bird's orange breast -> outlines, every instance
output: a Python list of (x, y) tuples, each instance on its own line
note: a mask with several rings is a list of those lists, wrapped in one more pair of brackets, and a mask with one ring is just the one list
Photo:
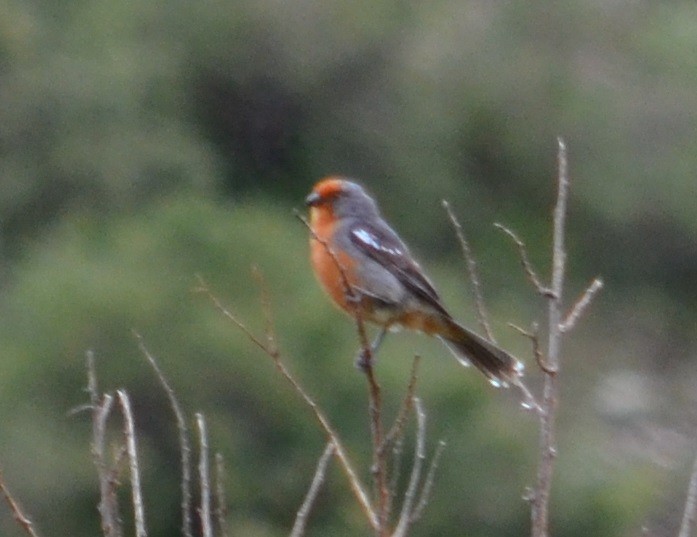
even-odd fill
[(316, 276), (322, 287), (337, 305), (348, 313), (352, 313), (352, 306), (348, 299), (346, 285), (355, 285), (355, 261), (344, 251), (336, 247), (334, 240), (334, 233), (336, 221), (330, 207), (312, 207), (310, 213), (310, 223), (313, 234), (310, 238), (310, 253), (311, 263)]

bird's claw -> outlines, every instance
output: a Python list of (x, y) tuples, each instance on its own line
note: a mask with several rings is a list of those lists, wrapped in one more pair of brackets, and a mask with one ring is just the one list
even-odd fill
[(359, 369), (364, 372), (368, 370), (372, 366), (373, 360), (372, 354), (366, 349), (361, 349), (358, 353), (355, 362), (355, 367)]

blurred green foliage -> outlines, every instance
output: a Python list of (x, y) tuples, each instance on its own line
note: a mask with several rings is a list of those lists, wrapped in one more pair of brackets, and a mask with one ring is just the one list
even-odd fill
[[(306, 260), (306, 229), (291, 215), (315, 180), (329, 172), (357, 176), (375, 193), (389, 218), (423, 259), (453, 311), (474, 327), (463, 263), (439, 201), (447, 197), (462, 220), (478, 259), (499, 339), (522, 358), (530, 355), (527, 343), (505, 327), (508, 319), (522, 325), (544, 317), (520, 270), (513, 248), (490, 224), (500, 220), (521, 232), (541, 273), (549, 260), (549, 212), (554, 193), (555, 136), (564, 135), (570, 150), (573, 187), (569, 231), (570, 298), (598, 273), (608, 286), (567, 344), (557, 477), (553, 505), (555, 536), (635, 535), (643, 524), (666, 536), (678, 523), (695, 406), (697, 231), (695, 172), (697, 168), (697, 6), (692, 2), (493, 2), (304, 1), (173, 2), (0, 0), (0, 468), (44, 535), (95, 535), (98, 531), (96, 477), (90, 462), (88, 415), (66, 413), (87, 401), (84, 352), (94, 350), (102, 390), (126, 387), (135, 404), (149, 532), (155, 537), (179, 534), (176, 430), (165, 395), (137, 348), (132, 329), (142, 334), (189, 412), (204, 411), (209, 421), (213, 448), (225, 454), (232, 534), (253, 537), (287, 534), (325, 441), (309, 412), (264, 356), (197, 291), (197, 274), (259, 335), (265, 325), (251, 266), (258, 266), (270, 291), (278, 336), (288, 364), (330, 415), (368, 479), (368, 428), (364, 381), (351, 365), (357, 344), (352, 325), (329, 305), (312, 279)], [(527, 533), (529, 509), (520, 496), (534, 478), (537, 422), (519, 408), (514, 394), (492, 390), (475, 372), (462, 371), (436, 342), (405, 333), (388, 339), (377, 366), (390, 412), (398, 406), (415, 352), (424, 356), (418, 389), (429, 414), (429, 451), (441, 437), (449, 442), (419, 535), (515, 536)], [(339, 470), (333, 469), (311, 521), (309, 535), (356, 535), (368, 530)], [(20, 535), (7, 510), (0, 510), (0, 535)], [(530, 384), (537, 389), (540, 381), (529, 358)]]

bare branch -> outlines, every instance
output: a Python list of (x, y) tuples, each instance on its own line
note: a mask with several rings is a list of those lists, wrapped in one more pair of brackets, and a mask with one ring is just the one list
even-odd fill
[(228, 537), (227, 512), (227, 505), (226, 500), (224, 479), (225, 477), (224, 460), (221, 453), (216, 453), (215, 459), (216, 467), (216, 507), (215, 512), (221, 537)]
[(310, 511), (318, 495), (320, 489), (325, 479), (326, 470), (331, 457), (335, 451), (335, 445), (330, 441), (327, 444), (325, 449), (318, 462), (317, 467), (312, 482), (301, 507), (297, 513), (294, 525), (291, 532), (290, 537), (300, 537), (304, 535), (307, 519)]
[(520, 260), (523, 268), (529, 280), (538, 293), (543, 296), (549, 297), (553, 295), (553, 290), (545, 286), (541, 281), (530, 261), (525, 244), (518, 236), (517, 234), (507, 227), (500, 223), (494, 223), (494, 227), (502, 231), (511, 238), (517, 247), (519, 252)]
[(414, 456), (414, 460), (408, 486), (404, 496), (404, 500), (397, 526), (392, 537), (405, 537), (413, 520), (413, 509), (418, 487), (420, 482), (423, 463), (425, 459), (425, 434), (426, 417), (420, 400), (414, 396), (413, 401), (417, 421), (416, 442)]
[(141, 335), (133, 331), (140, 350), (154, 370), (159, 381), (166, 393), (175, 416), (179, 435), (180, 459), (182, 476), (181, 485), (182, 499), (181, 503), (182, 517), (182, 532), (185, 537), (193, 537), (191, 514), (192, 497), (191, 486), (191, 450), (186, 420), (173, 388), (167, 380), (153, 355), (148, 350)]
[(509, 326), (514, 329), (522, 335), (526, 337), (531, 341), (533, 354), (540, 369), (545, 373), (552, 375), (557, 372), (549, 368), (544, 359), (539, 342), (539, 326), (537, 322), (533, 322), (530, 330), (527, 330), (513, 323), (508, 323)]
[(679, 532), (678, 537), (690, 537), (697, 518), (697, 457), (696, 457), (693, 464), (693, 468), (691, 473), (688, 490), (681, 525)]
[(88, 380), (87, 390), (90, 398), (90, 407), (92, 411), (92, 433), (91, 452), (98, 476), (100, 492), (100, 500), (98, 508), (102, 530), (105, 537), (120, 537), (122, 533), (121, 524), (118, 513), (118, 500), (116, 490), (116, 481), (113, 477), (113, 472), (109, 470), (105, 454), (105, 442), (107, 421), (113, 404), (113, 397), (109, 394), (104, 394), (101, 402), (98, 391), (97, 378), (93, 352), (89, 350), (86, 354), (86, 365)]
[[(372, 351), (366, 337), (362, 337), (363, 354), (365, 358), (362, 362), (362, 368), (368, 381), (369, 397), (369, 410), (373, 460), (371, 468), (376, 490), (378, 507), (377, 508), (377, 520), (378, 524), (376, 530), (378, 536), (382, 537), (387, 535), (391, 496), (387, 476), (387, 457), (380, 453), (380, 449), (384, 442), (384, 432), (382, 420), (382, 403), (380, 387), (374, 373), (373, 366)], [(360, 337), (362, 322), (357, 322)]]
[(542, 405), (540, 416), (540, 456), (538, 466), (537, 482), (532, 500), (532, 537), (549, 537), (549, 504), (552, 482), (554, 463), (556, 457), (555, 430), (556, 411), (558, 403), (558, 375), (560, 359), (562, 334), (561, 327), (561, 309), (565, 271), (566, 253), (564, 241), (565, 237), (565, 224), (569, 187), (567, 156), (565, 143), (559, 137), (558, 142), (558, 190), (553, 219), (552, 276), (551, 292), (544, 295), (548, 298), (549, 322), (547, 365), (552, 374), (545, 371)]
[(560, 328), (562, 332), (568, 332), (573, 328), (580, 317), (588, 307), (595, 296), (602, 288), (604, 284), (601, 279), (596, 277), (574, 304), (564, 320), (561, 324)]
[(243, 332), (248, 338), (248, 339), (263, 351), (273, 357), (273, 355), (264, 342), (254, 335), (240, 319), (236, 315), (229, 311), (211, 291), (207, 284), (200, 275), (197, 275), (199, 285), (194, 290), (194, 291), (205, 294), (212, 302), (217, 309)]
[(435, 473), (446, 445), (446, 444), (442, 439), (439, 443), (430, 465), (428, 473), (421, 491), (419, 500), (411, 516), (413, 524), (421, 518), (430, 498), (430, 495), (435, 478)]
[(442, 204), (448, 215), (454, 229), (462, 250), (465, 260), (467, 264), (473, 297), (475, 301), (478, 320), (481, 327), (490, 341), (496, 342), (488, 320), (488, 315), (483, 297), (482, 286), (478, 275), (477, 264), (461, 225), (457, 219), (447, 200), (442, 200)]
[(263, 315), (264, 313), (265, 325), (266, 347), (271, 353), (276, 354), (279, 352), (276, 341), (271, 302), (269, 292), (263, 274), (259, 268), (256, 265), (252, 267), (252, 275), (255, 278), (260, 289), (260, 299)]
[(365, 513), (372, 528), (377, 530), (378, 524), (378, 518), (360, 481), (336, 432), (323, 412), (292, 374), (282, 361), (280, 351), (276, 349), (269, 349), (264, 342), (259, 339), (233, 314), (226, 308), (210, 290), (203, 280), (199, 278), (200, 286), (198, 290), (208, 296), (216, 308), (245, 334), (254, 344), (260, 348), (273, 360), (275, 367), (300, 396), (313, 412), (317, 420), (327, 435), (329, 440), (335, 445), (336, 454), (347, 477), (351, 488), (357, 500)]
[(129, 396), (124, 390), (117, 390), (117, 395), (124, 419), (124, 433), (129, 463), (130, 475), (130, 479), (132, 487), (132, 495), (134, 514), (136, 537), (146, 537), (147, 533), (145, 523), (145, 519), (140, 480), (140, 474), (136, 447), (135, 430), (133, 416)]
[(24, 513), (16, 499), (11, 494), (4, 481), (2, 472), (0, 469), (0, 491), (5, 499), (16, 521), (30, 537), (38, 537), (38, 534), (34, 527), (33, 523), (25, 513)]
[(404, 439), (402, 434), (392, 442), (392, 450), (391, 471), (389, 487), (392, 502), (394, 501), (397, 495), (397, 491), (402, 469), (402, 460), (404, 448)]
[(213, 537), (211, 518), (210, 499), (209, 466), (209, 458), (207, 434), (205, 419), (202, 413), (196, 413), (195, 417), (199, 434), (199, 479), (201, 495), (201, 504), (199, 511), (203, 537)]
[(406, 393), (399, 410), (396, 418), (391, 428), (387, 433), (382, 444), (379, 448), (379, 453), (382, 457), (398, 438), (401, 438), (409, 414), (413, 406), (417, 375), (418, 366), (421, 358), (417, 355), (413, 359), (409, 382)]

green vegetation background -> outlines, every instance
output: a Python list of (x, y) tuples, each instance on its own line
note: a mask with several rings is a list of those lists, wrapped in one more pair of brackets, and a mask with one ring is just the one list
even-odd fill
[[(690, 1), (532, 1), (255, 1), (0, 0), (0, 468), (45, 537), (98, 535), (97, 484), (89, 453), (90, 417), (67, 411), (86, 402), (84, 352), (93, 349), (103, 390), (125, 387), (134, 399), (149, 533), (155, 537), (179, 535), (176, 432), (165, 397), (137, 348), (131, 329), (140, 331), (189, 412), (203, 411), (210, 421), (211, 443), (227, 460), (230, 534), (262, 537), (287, 534), (323, 447), (323, 437), (306, 408), (277, 375), (270, 362), (193, 290), (198, 273), (256, 330), (264, 325), (250, 266), (260, 266), (271, 291), (280, 341), (289, 365), (329, 414), (368, 477), (368, 430), (364, 380), (352, 366), (356, 343), (352, 325), (324, 299), (308, 271), (305, 230), (292, 215), (315, 180), (330, 172), (361, 178), (436, 281), (447, 303), (466, 323), (475, 324), (463, 263), (439, 200), (449, 199), (469, 234), (479, 262), (498, 339), (528, 362), (529, 383), (540, 387), (527, 343), (505, 326), (544, 319), (509, 243), (491, 224), (502, 220), (524, 236), (540, 272), (548, 267), (557, 134), (568, 141), (573, 182), (569, 232), (570, 299), (599, 273), (607, 287), (565, 347), (558, 469), (552, 506), (555, 535), (621, 537), (649, 528), (652, 536), (672, 535), (679, 519), (693, 447), (697, 379), (695, 326), (697, 319), (697, 4)], [(521, 497), (534, 478), (538, 426), (511, 394), (490, 388), (476, 372), (461, 369), (435, 341), (406, 334), (387, 339), (377, 368), (390, 409), (403, 394), (412, 355), (423, 354), (419, 391), (428, 412), (430, 450), (441, 437), (448, 441), (432, 500), (416, 535), (519, 536), (528, 532), (528, 509)], [(309, 535), (365, 535), (368, 531), (340, 473), (334, 468), (311, 520)], [(0, 511), (0, 535), (21, 535), (5, 506)]]

